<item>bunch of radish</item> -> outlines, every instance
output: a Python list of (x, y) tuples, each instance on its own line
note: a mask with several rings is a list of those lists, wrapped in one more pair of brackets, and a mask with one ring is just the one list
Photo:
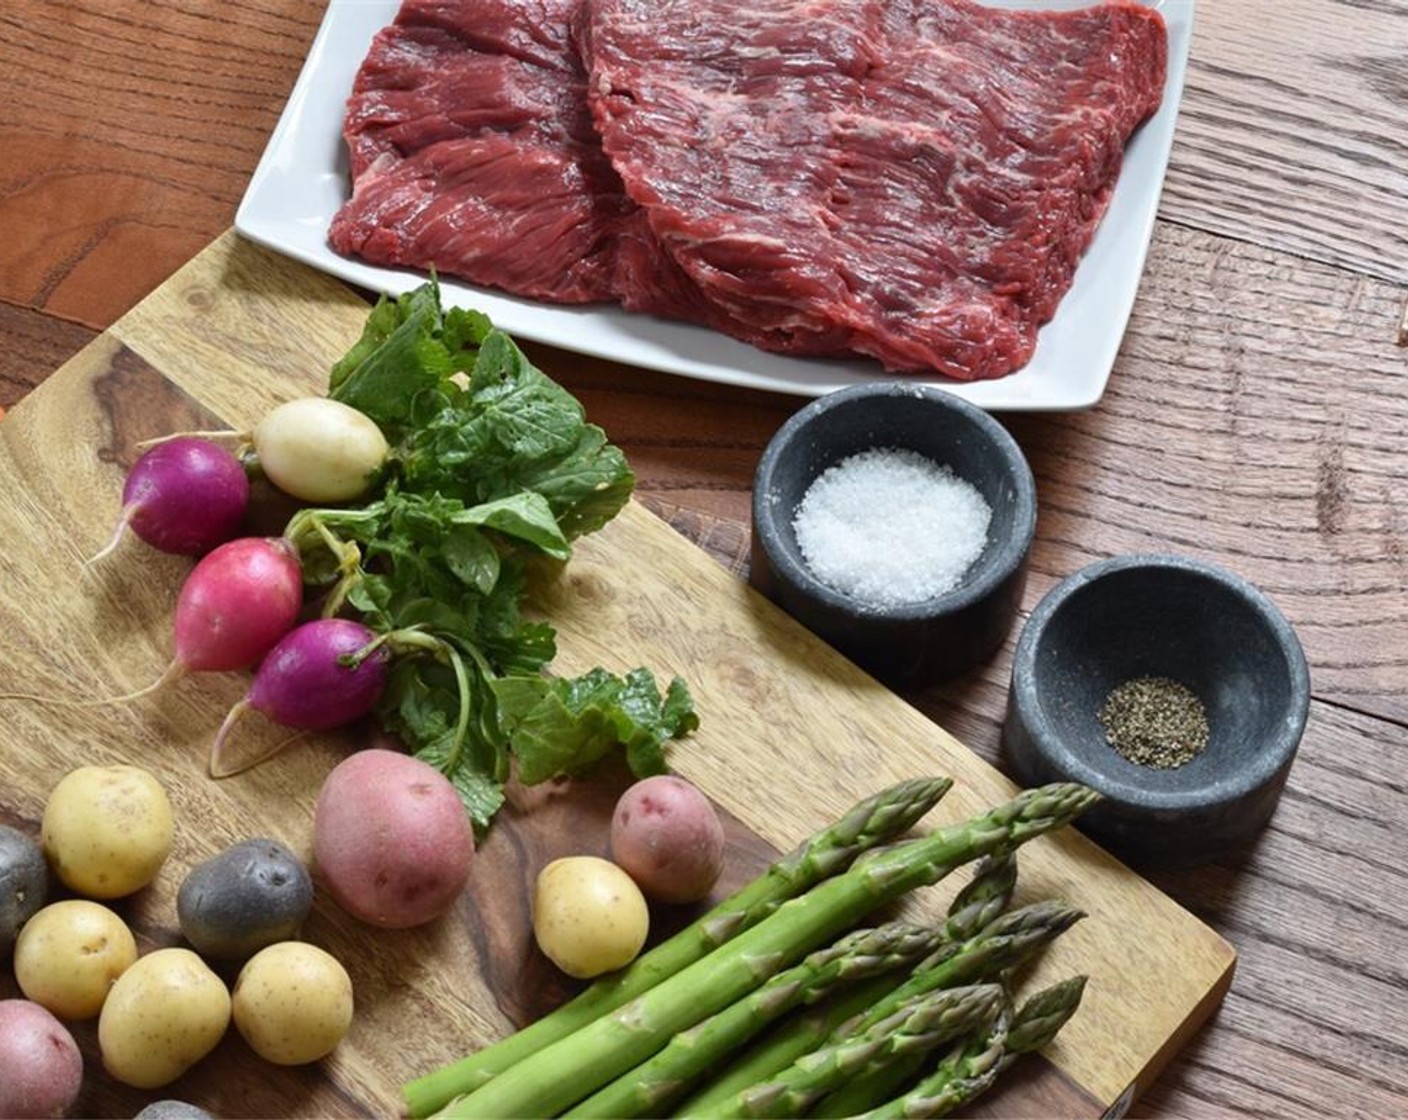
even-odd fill
[[(277, 488), (295, 499), (312, 503), (348, 502), (368, 494), (382, 473), (390, 449), (379, 427), (362, 413), (330, 398), (310, 397), (290, 401), (273, 409), (252, 432), (190, 433), (157, 441), (134, 463), (124, 486), (122, 511), (114, 539), (94, 560), (114, 550), (127, 529), (160, 551), (200, 557), (182, 585), (173, 616), (174, 660), (154, 684), (116, 700), (123, 701), (146, 695), (189, 672), (217, 672), (257, 668), (250, 689), (225, 720), (211, 753), (211, 771), (218, 776), (237, 771), (224, 768), (221, 757), (231, 729), (246, 711), (254, 709), (280, 725), (303, 731), (347, 725), (372, 710), (385, 686), (390, 653), (369, 628), (348, 619), (324, 618), (300, 624), (304, 581), (297, 550), (282, 538), (239, 536), (251, 495), (247, 468), (254, 467)], [(222, 439), (235, 439), (242, 455), (225, 448)]]

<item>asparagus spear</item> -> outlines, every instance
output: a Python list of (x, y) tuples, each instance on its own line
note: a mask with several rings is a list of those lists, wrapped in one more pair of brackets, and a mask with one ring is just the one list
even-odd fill
[(928, 1053), (947, 1040), (993, 1021), (1007, 996), (1000, 984), (982, 984), (924, 993), (858, 1035), (832, 1042), (800, 1059), (770, 1081), (745, 1090), (716, 1111), (707, 1114), (710, 1119), (741, 1117), (780, 1117), (804, 1115), (811, 1104), (855, 1074), (878, 1067), (903, 1055)]
[[(889, 1016), (908, 1001), (927, 992), (993, 978), (1017, 966), (1080, 919), (1082, 913), (1060, 902), (1039, 902), (999, 917), (985, 930), (946, 957), (936, 954), (916, 969), (910, 979), (876, 1001), (852, 1021), (839, 1025), (829, 1042), (862, 1032)], [(875, 1070), (860, 1073), (811, 1109), (812, 1117), (848, 1117), (857, 1115), (885, 1101), (919, 1071), (922, 1061), (904, 1057)]]
[[(712, 1076), (679, 1106), (680, 1113), (704, 1113), (732, 1097), (738, 1092), (773, 1076), (804, 1054), (818, 1048), (840, 1024), (861, 1013), (898, 985), (894, 977), (883, 975), (853, 986), (806, 1013), (795, 1015), (778, 1024)], [(1015, 853), (995, 853), (980, 861), (973, 877), (952, 901), (943, 927), (949, 945), (957, 945), (969, 939), (1001, 914), (1009, 904), (1016, 883), (1017, 861)]]
[(854, 1018), (896, 986), (893, 976), (879, 976), (850, 987), (811, 1007), (789, 1017), (753, 1043), (677, 1105), (672, 1116), (705, 1115), (717, 1109), (740, 1092), (773, 1077), (804, 1055), (820, 1048), (841, 1024)]
[(970, 981), (977, 976), (991, 976), (1016, 966), (1071, 927), (1084, 916), (1083, 912), (1060, 900), (1047, 900), (1030, 904), (1002, 915), (976, 936), (956, 949), (942, 948), (918, 965), (909, 979), (862, 1014), (856, 1022), (844, 1025), (841, 1029), (851, 1031), (863, 1030), (894, 1011), (899, 1004), (919, 993)]
[(786, 900), (844, 869), (861, 853), (903, 834), (922, 818), (952, 787), (948, 778), (925, 778), (902, 781), (858, 803), (838, 821), (819, 831), (691, 925), (642, 956), (624, 970), (596, 981), (568, 1003), (523, 1029), (459, 1061), (404, 1085), (403, 1091), (411, 1117), (425, 1117), (454, 1098), (480, 1087), (515, 1063), (611, 1011), (704, 956), (736, 934), (760, 922)]
[(989, 1029), (976, 1031), (946, 1054), (927, 1078), (907, 1091), (894, 1096), (877, 1107), (852, 1115), (872, 1118), (887, 1117), (891, 1120), (908, 1120), (912, 1108), (920, 1116), (944, 1115), (963, 1101), (970, 1100), (991, 1087), (999, 1074), (1013, 1017), (1010, 1002), (998, 1015)]
[(1034, 994), (1018, 1009), (1009, 1032), (1006, 1047), (1008, 1053), (1007, 1066), (1018, 1055), (1040, 1049), (1050, 1043), (1079, 1007), (1088, 978), (1080, 974), (1052, 985)]
[(1037, 1050), (1049, 1043), (1079, 1006), (1087, 978), (1079, 975), (1036, 993), (1006, 1022), (1002, 1015), (989, 1033), (979, 1033), (965, 1045), (957, 1047), (912, 1090), (865, 1114), (868, 1120), (906, 1120), (943, 1116), (987, 1090), (1021, 1054)]
[(1015, 890), (1017, 875), (1017, 859), (1015, 851), (999, 851), (985, 857), (979, 862), (969, 883), (956, 894), (949, 907), (944, 927), (949, 943), (956, 944), (968, 940), (1007, 910)]
[(994, 852), (1006, 851), (1069, 822), (1099, 798), (1093, 790), (1075, 783), (1057, 783), (1025, 791), (1011, 801), (965, 823), (863, 856), (852, 867), (779, 906), (771, 915), (703, 958), (562, 1040), (533, 1053), (475, 1091), (450, 1103), (446, 1115), (508, 1117), (559, 1113), (650, 1056), (676, 1034), (745, 995), (777, 971), (851, 927), (872, 910), (919, 886), (933, 883), (964, 863)]
[(942, 929), (928, 929), (905, 922), (892, 922), (883, 926), (858, 930), (809, 955), (799, 964), (778, 973), (748, 995), (674, 1037), (652, 1058), (622, 1075), (564, 1115), (572, 1117), (624, 1118), (659, 1112), (661, 1105), (729, 1053), (793, 1007), (813, 1003), (835, 988), (856, 979), (883, 974), (912, 963), (931, 951), (944, 936)]

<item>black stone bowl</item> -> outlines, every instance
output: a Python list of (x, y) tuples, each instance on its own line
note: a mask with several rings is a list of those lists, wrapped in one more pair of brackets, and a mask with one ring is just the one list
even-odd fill
[[(1240, 577), (1211, 564), (1173, 555), (1128, 555), (1090, 565), (1066, 579), (1039, 602), (1017, 642), (1002, 741), (1005, 769), (1024, 786), (1069, 779), (1095, 787), (1106, 799), (1079, 819), (1078, 827), (1127, 862), (1152, 868), (1186, 867), (1208, 862), (1248, 842), (1272, 815), (1301, 740), (1309, 706), (1309, 674), (1303, 651), (1290, 624), (1264, 594)], [(1182, 683), (1200, 699), (1210, 725), (1206, 748), (1191, 761), (1169, 770), (1128, 761), (1107, 742), (1098, 714), (1110, 691), (1129, 679), (1162, 676)]]
[[(766, 447), (754, 480), (750, 577), (754, 586), (813, 632), (883, 682), (896, 687), (915, 686), (956, 676), (993, 654), (1009, 631), (1023, 592), (1037, 511), (1033, 476), (1019, 445), (993, 417), (949, 392), (913, 383), (887, 381), (850, 387), (817, 398), (787, 420)], [(948, 467), (980, 492), (992, 512), (986, 546), (955, 588), (920, 603), (880, 608), (857, 600), (822, 583), (810, 572), (799, 549), (793, 524), (796, 509), (813, 481), (824, 471), (852, 455), (877, 448), (910, 450)]]

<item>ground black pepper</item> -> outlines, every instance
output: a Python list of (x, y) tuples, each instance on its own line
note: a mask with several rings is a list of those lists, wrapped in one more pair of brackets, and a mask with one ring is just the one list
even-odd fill
[(1165, 677), (1141, 677), (1129, 680), (1112, 689), (1101, 707), (1099, 719), (1109, 744), (1125, 758), (1134, 763), (1160, 769), (1171, 769), (1186, 764), (1202, 752), (1208, 742), (1209, 726), (1204, 707), (1195, 694), (1181, 683)]

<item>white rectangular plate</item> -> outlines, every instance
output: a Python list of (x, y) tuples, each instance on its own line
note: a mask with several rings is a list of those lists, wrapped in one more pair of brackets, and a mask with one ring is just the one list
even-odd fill
[[(1091, 408), (1103, 394), (1129, 317), (1150, 239), (1183, 89), (1195, 0), (1148, 0), (1165, 15), (1169, 37), (1169, 71), (1161, 109), (1131, 139), (1111, 203), (1055, 317), (1040, 332), (1035, 354), (1026, 367), (1002, 379), (965, 383), (941, 378), (930, 382), (988, 410), (1057, 411)], [(363, 288), (397, 295), (424, 282), (420, 272), (376, 267), (337, 254), (327, 246), (326, 231), (349, 190), (347, 160), (341, 134), (344, 107), (356, 73), (375, 33), (394, 18), (399, 0), (332, 0), (299, 78), (237, 212), (236, 229), (246, 237)], [(446, 280), (441, 288), (448, 303), (480, 309), (509, 334), (640, 367), (733, 385), (810, 396), (887, 376), (877, 363), (865, 360), (814, 360), (768, 354), (704, 328), (668, 322), (606, 306), (562, 307), (517, 298)], [(1081, 0), (1004, 0), (1003, 7), (1082, 7)]]

